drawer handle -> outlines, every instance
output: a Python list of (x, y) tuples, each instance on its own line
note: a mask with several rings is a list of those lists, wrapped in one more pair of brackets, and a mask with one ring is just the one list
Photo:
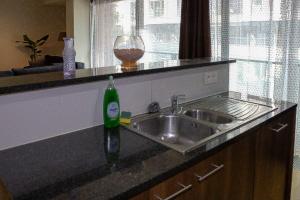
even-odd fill
[(286, 124), (278, 123), (278, 125), (281, 126), (277, 129), (271, 128), (269, 129), (275, 132), (278, 133), (279, 133), (283, 130), (288, 127), (288, 126), (287, 122)]
[(224, 167), (224, 164), (220, 165), (211, 164), (211, 166), (215, 167), (215, 168), (206, 174), (202, 176), (201, 176), (197, 174), (194, 175), (198, 178), (199, 183), (200, 182), (204, 180), (210, 176), (214, 174), (220, 170)]
[(157, 195), (155, 195), (153, 196), (159, 200), (171, 200), (175, 198), (185, 192), (191, 189), (192, 188), (192, 184), (190, 184), (186, 186), (181, 183), (178, 182), (177, 184), (183, 188), (178, 191), (165, 198), (162, 198)]

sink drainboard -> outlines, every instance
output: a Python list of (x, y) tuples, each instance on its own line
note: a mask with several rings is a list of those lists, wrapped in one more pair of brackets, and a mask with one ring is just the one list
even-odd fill
[(193, 104), (193, 107), (197, 107), (207, 109), (226, 114), (230, 115), (240, 120), (246, 120), (250, 118), (254, 115), (258, 113), (258, 111), (262, 112), (266, 112), (266, 111), (270, 112), (270, 107), (257, 104), (249, 102), (242, 101), (229, 98), (227, 98), (219, 96), (215, 96), (211, 97), (208, 97), (208, 101), (203, 101), (197, 102)]

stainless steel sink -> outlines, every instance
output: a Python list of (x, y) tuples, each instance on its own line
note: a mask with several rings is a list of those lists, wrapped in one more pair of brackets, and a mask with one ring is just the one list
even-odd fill
[(235, 119), (235, 118), (229, 115), (208, 110), (202, 109), (194, 109), (185, 111), (184, 110), (184, 114), (187, 116), (194, 118), (198, 120), (201, 120), (216, 124), (227, 124), (232, 123)]
[(186, 143), (193, 144), (202, 139), (210, 136), (214, 134), (216, 130), (203, 124), (192, 121), (181, 116), (175, 115), (161, 115), (138, 122), (136, 122), (135, 126), (137, 130), (156, 138), (168, 143), (177, 144), (184, 144)]
[(194, 148), (201, 142), (217, 133), (218, 131), (217, 129), (204, 124), (197, 121), (189, 118), (183, 115), (175, 115), (171, 114), (169, 115), (157, 114), (155, 115), (147, 116), (143, 118), (134, 119), (132, 125), (128, 127), (134, 131), (154, 140), (181, 152), (184, 153)]
[[(195, 101), (182, 104), (179, 112), (174, 112), (170, 115), (170, 108), (163, 109), (160, 113), (154, 114), (147, 114), (138, 116), (132, 119), (132, 123), (127, 128), (141, 135), (149, 138), (184, 154), (196, 149), (217, 137), (229, 131), (231, 131), (255, 119), (276, 109), (274, 106), (269, 106), (218, 96), (212, 96)], [(176, 102), (176, 107), (178, 106)]]

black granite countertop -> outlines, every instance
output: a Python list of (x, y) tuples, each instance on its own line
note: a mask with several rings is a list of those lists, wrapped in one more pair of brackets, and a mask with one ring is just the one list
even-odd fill
[(92, 68), (77, 70), (75, 76), (71, 78), (64, 77), (63, 72), (56, 72), (37, 74), (17, 76), (0, 78), (0, 95), (9, 94), (20, 92), (30, 91), (55, 87), (79, 84), (108, 79), (108, 75), (114, 75), (115, 78), (125, 77), (148, 74), (166, 72), (168, 71), (181, 70), (192, 68), (204, 67), (212, 65), (225, 64), (229, 63), (233, 63), (236, 61), (233, 59), (215, 58), (200, 58), (202, 59), (182, 60), (171, 60), (158, 62), (146, 63), (138, 64), (137, 68), (130, 70), (130, 71), (122, 69), (120, 65), (116, 66), (96, 68)]
[[(217, 137), (193, 152), (186, 155), (181, 154), (127, 130), (121, 127), (109, 132), (101, 126), (83, 130), (7, 150), (0, 151), (0, 179), (2, 179), (16, 200), (24, 199), (29, 200), (36, 199), (40, 200), (47, 199), (57, 200), (74, 199), (87, 199), (91, 200), (110, 199), (127, 199), (193, 165), (229, 144), (243, 134), (250, 133), (247, 131), (265, 123), (277, 115), (296, 107), (296, 104), (281, 101), (276, 103), (278, 109), (251, 122), (241, 127)], [(243, 98), (239, 93), (229, 92), (222, 95), (264, 104), (274, 103), (267, 99), (263, 99), (249, 95)]]

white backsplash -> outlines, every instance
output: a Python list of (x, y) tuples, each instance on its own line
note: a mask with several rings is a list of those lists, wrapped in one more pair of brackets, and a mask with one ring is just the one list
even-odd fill
[[(102, 124), (102, 102), (104, 91), (107, 85), (107, 81), (99, 81), (91, 83), (50, 89), (9, 95), (0, 96), (0, 150), (9, 148), (56, 136), (70, 132)], [(121, 108), (123, 110), (131, 111), (134, 115), (137, 114), (145, 113), (149, 104), (153, 101), (158, 101), (162, 107), (166, 107), (170, 105), (170, 97), (174, 94), (185, 94), (187, 101), (207, 96), (226, 91), (228, 91), (229, 77), (229, 69), (228, 65), (217, 65), (207, 67), (160, 73), (116, 79), (115, 82), (119, 92)], [(218, 70), (219, 79), (217, 83), (208, 85), (204, 85), (204, 72)]]

